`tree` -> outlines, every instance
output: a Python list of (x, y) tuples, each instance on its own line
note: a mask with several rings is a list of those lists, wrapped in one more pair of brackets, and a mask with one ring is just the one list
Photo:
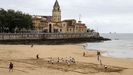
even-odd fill
[(95, 32), (95, 30), (93, 29), (87, 29), (87, 32)]
[(0, 11), (0, 27), (5, 33), (5, 28), (7, 30), (8, 28), (10, 33), (11, 31), (13, 33), (16, 27), (19, 29), (25, 28), (26, 29), (31, 29), (32, 27), (32, 16), (28, 14), (23, 13), (20, 11), (15, 11), (11, 9), (7, 10), (5, 10), (1, 8)]

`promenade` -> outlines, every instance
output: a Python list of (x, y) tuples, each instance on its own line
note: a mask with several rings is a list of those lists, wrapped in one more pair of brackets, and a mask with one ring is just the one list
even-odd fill
[(89, 38), (93, 37), (96, 38), (100, 37), (98, 33), (0, 33), (0, 40), (28, 40), (29, 38), (29, 40), (44, 39), (64, 39), (79, 38)]

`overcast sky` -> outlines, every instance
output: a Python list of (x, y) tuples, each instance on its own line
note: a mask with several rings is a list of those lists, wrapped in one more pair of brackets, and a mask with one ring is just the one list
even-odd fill
[[(114, 32), (121, 33), (133, 33), (133, 0), (58, 0), (62, 11), (62, 20), (65, 19), (74, 19), (78, 20), (80, 15), (81, 15), (81, 18), (82, 22), (86, 23), (88, 27), (89, 28), (94, 29), (97, 31), (104, 33)], [(54, 5), (55, 0), (0, 0), (0, 8), (9, 9), (19, 10), (23, 12), (28, 13), (32, 15), (51, 15), (52, 13), (53, 3)]]

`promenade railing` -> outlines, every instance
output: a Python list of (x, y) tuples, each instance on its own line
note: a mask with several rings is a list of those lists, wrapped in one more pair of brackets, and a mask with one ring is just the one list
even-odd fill
[(87, 32), (88, 33), (0, 33), (0, 40), (25, 40), (30, 39), (28, 40), (41, 39), (62, 39), (77, 38), (86, 38), (95, 37), (95, 38), (99, 37), (99, 34), (95, 32), (91, 33)]

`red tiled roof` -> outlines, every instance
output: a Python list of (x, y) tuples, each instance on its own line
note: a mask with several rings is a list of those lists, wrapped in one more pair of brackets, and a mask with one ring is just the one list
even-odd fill
[(77, 22), (76, 26), (77, 25), (81, 28), (86, 28), (86, 25), (84, 24), (78, 24)]

